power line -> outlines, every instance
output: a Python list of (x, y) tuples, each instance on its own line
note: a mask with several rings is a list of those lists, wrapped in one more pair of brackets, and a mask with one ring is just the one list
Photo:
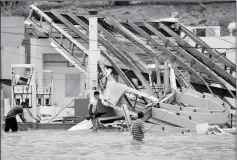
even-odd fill
[[(2, 50), (3, 52), (13, 54), (20, 56), (33, 58), (34, 59), (38, 59), (44, 61), (45, 59), (40, 58), (29, 55), (23, 55), (11, 52), (7, 51), (3, 49)], [(148, 58), (143, 58), (139, 60), (133, 60), (130, 62), (138, 62), (139, 61), (153, 59), (150, 57), (146, 57)], [(112, 55), (109, 56), (111, 57), (115, 57), (116, 59), (116, 56)], [(121, 62), (115, 62), (118, 63), (123, 63)], [(90, 64), (93, 65), (95, 64)]]
[[(51, 78), (46, 79), (48, 78), (38, 78), (36, 79), (43, 80), (51, 80)], [(55, 80), (67, 80), (65, 79), (54, 78), (52, 78)], [(2, 61), (9, 64), (12, 64), (10, 63), (5, 60)], [(61, 74), (67, 74), (65, 73), (60, 73), (54, 72), (52, 73)], [(189, 75), (185, 75), (187, 76), (184, 76), (184, 78), (189, 77)], [(76, 80), (74, 79), (66, 79), (68, 80)], [(82, 79), (88, 79), (86, 78), (79, 78)], [(123, 81), (122, 83), (124, 83)], [(171, 82), (170, 84), (172, 84)], [(168, 85), (167, 87), (169, 87)], [(128, 69), (128, 71), (129, 71), (129, 70)], [(176, 82), (175, 81), (175, 83), (176, 83)]]
[(1, 26), (1, 28), (25, 28), (27, 26)]
[[(22, 55), (10, 52), (3, 50), (3, 52), (5, 52), (18, 55), (21, 56), (22, 56), (26, 57), (28, 57), (27, 56), (23, 55)], [(150, 57), (146, 58), (144, 58), (136, 61), (132, 61), (132, 62), (136, 62), (150, 59)], [(212, 59), (210, 61), (207, 65), (212, 62), (212, 61), (222, 55), (220, 54), (218, 55)], [(28, 56), (32, 58), (38, 59), (43, 61), (43, 59), (36, 57)], [(164, 55), (165, 53), (161, 54), (157, 57), (159, 58), (159, 57)], [(117, 61), (117, 65), (118, 63), (122, 64), (124, 63), (118, 62)], [(64, 73), (57, 73), (60, 74), (66, 74)], [(166, 60), (167, 60), (167, 58), (163, 58)], [(111, 56), (114, 57), (116, 56)], [(91, 65), (93, 65), (92, 63)]]
[[(23, 55), (14, 53), (7, 51), (6, 51), (3, 49), (2, 48), (3, 52), (4, 52), (12, 54), (14, 54), (25, 57), (28, 57), (41, 60), (44, 61), (44, 59), (36, 57), (35, 57), (28, 55)], [(132, 60), (130, 61), (132, 62), (136, 62), (140, 61), (147, 60), (151, 59), (151, 57), (146, 57), (148, 58), (143, 58), (139, 60), (134, 60), (136, 61)], [(215, 59), (219, 57), (219, 55), (220, 57), (222, 53), (221, 53), (215, 57), (213, 59), (212, 58), (208, 64), (214, 60)], [(165, 55), (163, 54), (165, 53), (161, 54), (157, 57), (159, 57)], [(111, 55), (109, 56), (117, 58), (115, 56)], [(229, 48), (226, 50), (226, 52), (231, 49)], [(122, 64), (124, 63), (121, 62), (116, 62)], [(165, 59), (167, 59), (166, 57)], [(92, 63), (91, 65), (93, 65)]]
[[(31, 44), (23, 44), (27, 46), (28, 45), (44, 47), (55, 48), (61, 48), (59, 47), (54, 47), (47, 45)], [(215, 47), (207, 47), (207, 49), (236, 49), (236, 47), (223, 48)], [(13, 32), (2, 32), (0, 33), (19, 35), (25, 35), (25, 34)], [(6, 42), (21, 44), (22, 44), (22, 42), (18, 42), (14, 41), (4, 40)], [(202, 47), (185, 47), (188, 48), (202, 49)], [(114, 42), (111, 44), (120, 44), (120, 43), (116, 41), (111, 41), (110, 39), (110, 42)], [(123, 44), (126, 46), (135, 46), (131, 43), (129, 44)], [(76, 40), (82, 43), (87, 43), (83, 40)], [(180, 46), (170, 46), (173, 47), (180, 48)], [(166, 46), (161, 44), (159, 45), (155, 45), (158, 46)], [(76, 50), (82, 50), (80, 49), (73, 49)], [(227, 41), (232, 44), (234, 43)], [(70, 40), (74, 39), (73, 37), (72, 39), (68, 39)], [(95, 41), (93, 40), (88, 40), (91, 41)], [(115, 37), (117, 37), (116, 35)], [(122, 36), (121, 38), (123, 38)], [(218, 38), (217, 36), (216, 38)], [(58, 39), (60, 39), (59, 37)], [(66, 38), (65, 40), (67, 40)], [(142, 51), (141, 53), (143, 53)]]
[[(132, 61), (133, 62), (138, 62), (139, 61), (153, 59), (150, 57), (146, 58), (140, 60)], [(55, 47), (49, 46), (40, 45), (28, 44), (31, 45), (35, 46), (48, 47), (53, 48)], [(37, 57), (33, 57), (29, 55), (28, 56), (24, 55), (19, 55), (22, 56), (29, 57), (37, 59), (44, 60), (42, 59)], [(233, 49), (237, 49), (235, 48), (211, 48), (214, 49), (226, 49), (228, 50)], [(144, 52), (138, 53), (136, 51), (136, 54), (144, 54), (145, 50)], [(20, 42), (9, 41), (8, 42), (18, 43)], [(111, 55), (109, 56), (116, 57), (112, 55)], [(11, 52), (5, 51), (6, 52), (10, 53)], [(16, 53), (12, 53), (10, 54), (14, 54)], [(177, 47), (179, 47), (178, 45)], [(195, 48), (194, 46), (193, 48)]]
[[(159, 55), (162, 56), (162, 55), (163, 54)], [(195, 48), (194, 46), (193, 48)], [(223, 49), (222, 47), (221, 49)], [(229, 47), (228, 49), (230, 49)], [(166, 59), (167, 59), (167, 58), (166, 57)], [(211, 62), (211, 61), (210, 60), (210, 62)]]

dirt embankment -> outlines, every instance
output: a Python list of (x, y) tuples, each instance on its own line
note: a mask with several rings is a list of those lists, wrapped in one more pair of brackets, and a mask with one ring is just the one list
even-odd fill
[[(157, 19), (165, 18), (169, 17), (171, 13), (175, 12), (179, 12), (180, 21), (186, 25), (196, 26), (203, 25), (211, 26), (212, 25), (221, 25), (221, 35), (224, 36), (230, 34), (227, 28), (230, 22), (236, 22), (236, 2), (214, 3), (205, 4), (181, 3), (135, 3), (133, 2), (129, 4), (120, 3), (115, 4), (112, 2), (99, 2), (91, 4), (87, 3), (73, 2), (68, 2), (66, 1), (61, 3), (57, 2), (47, 2), (35, 3), (40, 9), (45, 10), (56, 9), (62, 11), (66, 11), (70, 10), (75, 13), (82, 14), (89, 10), (94, 9), (98, 10), (101, 16), (111, 16), (119, 21), (123, 21), (129, 19), (133, 21), (147, 21)], [(29, 13), (29, 9), (30, 3), (22, 2), (15, 3), (11, 2), (5, 3), (1, 2), (2, 10), (2, 16), (27, 16)]]

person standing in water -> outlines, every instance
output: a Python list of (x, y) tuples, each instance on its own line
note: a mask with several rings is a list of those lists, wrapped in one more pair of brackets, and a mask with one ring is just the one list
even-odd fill
[(6, 132), (10, 132), (9, 131), (11, 128), (12, 132), (17, 132), (18, 130), (18, 126), (17, 122), (16, 115), (20, 115), (19, 116), (21, 119), (24, 125), (26, 121), (26, 119), (24, 117), (23, 108), (28, 106), (27, 105), (25, 102), (22, 102), (21, 105), (15, 106), (9, 111), (6, 117), (5, 123), (5, 127), (4, 131)]
[(144, 117), (144, 113), (140, 111), (138, 113), (138, 119), (133, 122), (132, 125), (131, 129), (132, 131), (133, 140), (142, 141), (143, 141), (144, 137), (145, 130), (144, 127), (144, 122), (142, 118)]
[(97, 131), (98, 129), (99, 122), (98, 121), (98, 117), (97, 119), (96, 115), (98, 112), (98, 102), (100, 95), (101, 94), (97, 91), (95, 91), (94, 94), (94, 98), (90, 100), (89, 107), (88, 106), (89, 110), (89, 114), (92, 118), (91, 119), (93, 126), (93, 131)]

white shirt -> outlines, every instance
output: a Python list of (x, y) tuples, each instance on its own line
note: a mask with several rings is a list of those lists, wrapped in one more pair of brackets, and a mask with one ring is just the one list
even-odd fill
[[(92, 104), (93, 108), (92, 106), (92, 111), (94, 114), (97, 109), (98, 111), (98, 100), (94, 98), (92, 100), (91, 98), (90, 104)], [(89, 104), (89, 106), (90, 106), (90, 105)]]

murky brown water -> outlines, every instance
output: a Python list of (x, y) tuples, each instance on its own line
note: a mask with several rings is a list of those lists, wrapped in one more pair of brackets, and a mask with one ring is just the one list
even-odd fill
[(155, 134), (146, 134), (144, 143), (137, 143), (131, 140), (131, 136), (128, 132), (106, 131), (99, 131), (95, 133), (91, 131), (78, 131), (74, 132), (55, 130), (31, 130), (27, 132), (9, 133), (7, 134), (3, 133), (2, 142), (2, 159), (5, 160), (231, 160), (235, 158), (235, 144), (234, 135), (187, 135), (182, 135), (178, 133), (171, 133), (159, 132)]

